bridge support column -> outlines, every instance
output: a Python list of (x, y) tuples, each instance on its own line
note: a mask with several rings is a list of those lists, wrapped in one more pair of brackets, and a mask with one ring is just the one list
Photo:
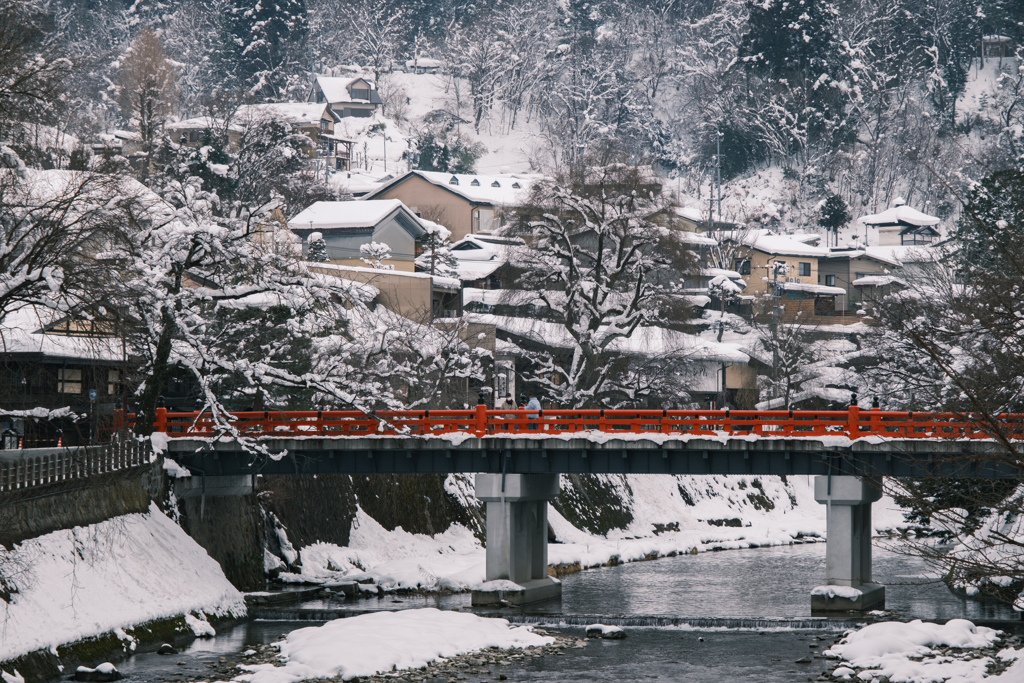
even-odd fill
[(873, 529), (871, 522), (871, 504), (881, 498), (881, 481), (848, 476), (816, 476), (815, 481), (815, 500), (827, 506), (826, 585), (813, 589), (811, 597), (811, 613), (858, 611), (884, 607), (885, 587), (872, 582), (871, 544)]
[(557, 496), (559, 489), (559, 474), (477, 474), (475, 484), (476, 497), (486, 504), (486, 581), (507, 581), (517, 585), (505, 584), (492, 590), (473, 590), (472, 605), (523, 604), (561, 597), (561, 582), (547, 575), (547, 504)]

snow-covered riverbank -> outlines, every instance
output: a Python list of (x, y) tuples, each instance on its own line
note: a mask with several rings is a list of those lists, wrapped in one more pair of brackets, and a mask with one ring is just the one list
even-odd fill
[[(553, 507), (549, 507), (549, 524), (557, 542), (549, 544), (549, 565), (558, 573), (653, 558), (720, 550), (784, 545), (825, 540), (825, 508), (814, 500), (811, 477), (781, 477), (608, 475), (606, 482), (619, 505), (627, 506), (632, 521), (625, 529), (614, 529), (605, 535), (592, 534), (573, 525)], [(389, 531), (360, 509), (353, 523), (347, 547), (318, 542), (297, 550), (291, 549), (293, 570), (280, 573), (280, 580), (293, 583), (327, 583), (341, 581), (369, 581), (385, 590), (465, 591), (484, 581), (485, 549), (469, 528), (456, 524), (434, 537), (409, 533), (399, 528)], [(893, 529), (903, 523), (903, 511), (887, 497), (875, 505), (873, 521), (877, 530)], [(467, 488), (456, 481), (449, 486), (464, 495)]]
[(37, 650), (55, 650), (59, 646), (112, 631), (124, 640), (128, 649), (134, 649), (131, 636), (123, 631), (144, 623), (192, 614), (193, 631), (209, 629), (206, 617), (245, 617), (246, 611), (243, 596), (225, 578), (220, 566), (189, 536), (153, 504), (148, 513), (124, 515), (93, 525), (58, 531), (22, 542), (9, 551), (0, 547), (0, 566), (11, 594), (8, 602), (0, 601), (0, 662), (13, 659)]

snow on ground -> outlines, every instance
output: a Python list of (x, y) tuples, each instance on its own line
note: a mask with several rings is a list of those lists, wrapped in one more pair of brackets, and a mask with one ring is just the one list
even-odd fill
[[(226, 615), (245, 616), (243, 596), (227, 581), (217, 561), (153, 504), (148, 513), (126, 515), (89, 526), (54, 532), (17, 544), (9, 552), (0, 547), (0, 570), (17, 588), (9, 603), (0, 602), (0, 661), (15, 658), (32, 651), (52, 648), (84, 638), (192, 612), (220, 616)], [(200, 617), (193, 629), (210, 626)]]
[[(633, 521), (627, 528), (611, 530), (606, 536), (591, 534), (574, 526), (549, 505), (549, 523), (559, 542), (548, 545), (549, 565), (579, 565), (583, 568), (603, 566), (615, 558), (620, 562), (638, 561), (648, 557), (708, 551), (782, 545), (825, 537), (825, 507), (813, 499), (813, 478), (801, 476), (791, 477), (784, 483), (780, 477), (633, 475), (602, 475), (602, 480), (632, 512)], [(320, 583), (369, 580), (385, 590), (414, 589), (462, 591), (477, 587), (485, 581), (485, 550), (469, 529), (457, 524), (435, 537), (407, 532), (399, 527), (390, 532), (359, 508), (351, 529), (349, 547), (318, 543), (300, 549), (301, 572), (280, 574), (281, 581)], [(880, 532), (903, 525), (903, 511), (887, 496), (873, 506), (873, 522)], [(445, 487), (471, 504), (471, 476), (451, 475)], [(714, 526), (726, 520), (743, 526)]]
[(382, 612), (335, 620), (321, 626), (293, 630), (279, 645), (285, 666), (277, 667), (271, 664), (241, 666), (252, 673), (239, 676), (234, 680), (255, 683), (292, 683), (306, 679), (339, 677), (344, 680), (397, 670), (422, 669), (429, 663), (491, 647), (522, 648), (552, 644), (555, 639), (534, 633), (527, 627), (511, 627), (507, 620), (480, 617), (472, 614), (426, 608), (393, 612)]
[[(839, 643), (823, 653), (827, 657), (837, 658), (850, 665), (837, 667), (832, 673), (834, 677), (849, 680), (854, 678), (865, 681), (885, 678), (894, 683), (979, 683), (983, 680), (1013, 682), (1024, 680), (1024, 649), (1005, 648), (987, 657), (974, 651), (994, 647), (1000, 632), (962, 619), (953, 619), (943, 625), (915, 620), (908, 623), (886, 622), (872, 624), (850, 633)], [(986, 671), (997, 660), (1016, 662), (999, 675), (989, 677)], [(935, 649), (940, 647), (966, 649), (962, 652)]]

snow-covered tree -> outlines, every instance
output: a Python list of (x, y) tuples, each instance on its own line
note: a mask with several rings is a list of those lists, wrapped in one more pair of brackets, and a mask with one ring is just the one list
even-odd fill
[(416, 260), (417, 267), (433, 275), (458, 279), (458, 261), (452, 253), (450, 238), (451, 234), (449, 230), (440, 224), (421, 218), (421, 222), (427, 229), (427, 233), (422, 239), (423, 252)]
[(233, 0), (233, 5), (228, 14), (229, 40), (235, 56), (233, 74), (225, 74), (238, 78), (242, 87), (253, 96), (278, 100), (286, 99), (293, 86), (298, 87), (297, 77), (301, 74), (307, 86), (309, 66), (304, 47), (308, 26), (308, 14), (305, 0), (279, 0), (273, 4), (255, 0)]
[(321, 232), (313, 232), (309, 236), (307, 259), (312, 262), (329, 262), (330, 259), (327, 250), (327, 246)]
[[(562, 177), (539, 185), (528, 206), (507, 230), (530, 245), (511, 252), (511, 264), (521, 272), (515, 288), (532, 292), (547, 310), (547, 319), (563, 328), (571, 341), (569, 354), (559, 359), (548, 353), (532, 379), (558, 404), (568, 407), (635, 404), (649, 388), (648, 378), (656, 373), (669, 379), (674, 371), (662, 366), (654, 373), (638, 371), (612, 351), (612, 345), (644, 328), (662, 323), (660, 308), (671, 282), (690, 267), (692, 256), (683, 243), (648, 219), (661, 205), (647, 186), (642, 169), (614, 166), (596, 170), (585, 178)], [(656, 364), (671, 362), (658, 356)]]
[(55, 117), (54, 105), (64, 87), (64, 82), (71, 70), (72, 62), (57, 56), (57, 37), (46, 31), (47, 19), (40, 4), (27, 0), (0, 0), (0, 140), (6, 140), (9, 133), (5, 124), (16, 121), (47, 122)]
[(361, 260), (375, 270), (391, 270), (395, 267), (390, 264), (385, 264), (384, 261), (391, 259), (391, 249), (387, 244), (374, 242), (360, 245)]

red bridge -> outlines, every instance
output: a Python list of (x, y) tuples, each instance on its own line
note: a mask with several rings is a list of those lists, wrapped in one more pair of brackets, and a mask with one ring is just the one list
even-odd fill
[[(255, 411), (231, 413), (228, 423), (240, 436), (281, 438), (292, 437), (365, 437), (372, 436), (421, 437), (460, 433), (484, 436), (506, 437), (515, 435), (548, 436), (577, 433), (584, 438), (589, 431), (616, 434), (658, 434), (688, 436), (747, 436), (810, 438), (844, 436), (848, 438), (881, 437), (887, 439), (992, 439), (998, 435), (1008, 439), (1024, 440), (1024, 414), (997, 415), (993, 424), (951, 413), (862, 410), (855, 406), (843, 411), (669, 410), (489, 410), (482, 404), (471, 410), (380, 411), (368, 414), (358, 411)], [(173, 438), (218, 436), (225, 433), (225, 426), (216, 424), (209, 412), (172, 413), (158, 408), (155, 429)], [(127, 426), (133, 426), (135, 415), (130, 414)]]

